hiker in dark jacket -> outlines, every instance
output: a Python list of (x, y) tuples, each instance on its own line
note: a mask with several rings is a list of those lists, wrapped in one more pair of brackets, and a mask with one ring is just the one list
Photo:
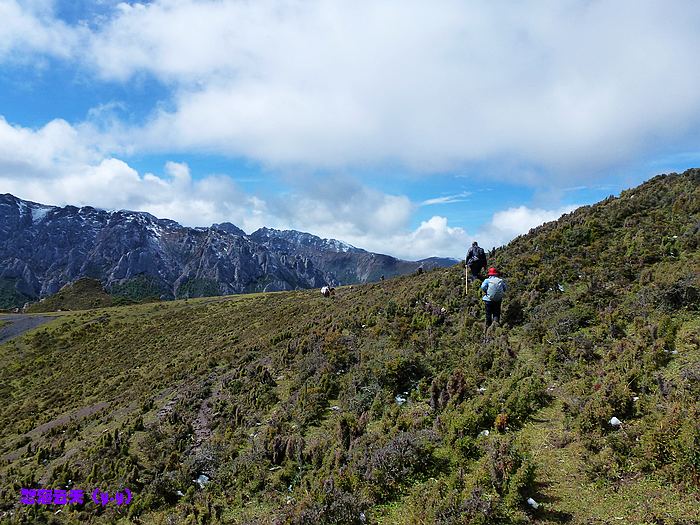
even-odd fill
[(487, 264), (487, 260), (485, 252), (483, 248), (479, 247), (477, 242), (474, 241), (468, 251), (466, 257), (466, 264), (468, 271), (466, 272), (467, 276), (467, 281), (476, 279), (480, 277), (480, 273), (482, 269), (486, 268)]
[(505, 281), (499, 277), (499, 273), (496, 268), (492, 267), (488, 269), (488, 277), (483, 282), (480, 289), (485, 292), (483, 299), (486, 311), (486, 329), (490, 326), (493, 321), (500, 322), (502, 300), (507, 287)]

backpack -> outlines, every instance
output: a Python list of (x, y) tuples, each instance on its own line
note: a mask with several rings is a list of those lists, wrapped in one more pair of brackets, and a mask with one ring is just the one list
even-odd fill
[(502, 301), (505, 291), (504, 281), (497, 277), (492, 277), (488, 279), (487, 297), (488, 295), (489, 300), (496, 301)]
[(471, 265), (476, 262), (484, 262), (486, 259), (484, 249), (478, 246), (476, 247), (471, 247), (468, 254), (467, 265)]

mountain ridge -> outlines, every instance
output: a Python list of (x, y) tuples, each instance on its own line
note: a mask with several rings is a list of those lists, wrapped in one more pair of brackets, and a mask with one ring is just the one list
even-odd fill
[(50, 206), (20, 199), (9, 193), (0, 196), (0, 307), (19, 306), (25, 301), (39, 299), (56, 293), (65, 285), (83, 277), (99, 279), (108, 290), (122, 291), (128, 289), (132, 299), (155, 295), (167, 298), (288, 290), (318, 287), (328, 284), (354, 284), (411, 272), (422, 265), (432, 267), (456, 263), (448, 259), (433, 258), (426, 262), (406, 261), (356, 248), (336, 239), (324, 239), (304, 232), (261, 228), (249, 234), (231, 223), (214, 224), (209, 227), (187, 227), (169, 219), (160, 219), (149, 213), (126, 210), (105, 210), (88, 206)]

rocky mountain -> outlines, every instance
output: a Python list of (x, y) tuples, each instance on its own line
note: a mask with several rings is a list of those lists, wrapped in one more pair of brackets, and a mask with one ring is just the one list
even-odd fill
[(414, 271), (421, 265), (426, 269), (454, 264), (454, 260), (433, 258), (423, 261), (406, 261), (366, 251), (333, 239), (323, 239), (306, 233), (263, 228), (249, 235), (231, 223), (215, 224), (208, 228), (189, 228), (170, 220), (157, 218), (147, 213), (122, 210), (110, 211), (89, 207), (54, 207), (27, 201), (6, 193), (0, 196), (0, 307), (14, 306), (56, 293), (65, 285), (82, 277), (98, 278), (111, 293), (137, 299), (150, 296), (171, 298), (297, 289), (372, 281)]

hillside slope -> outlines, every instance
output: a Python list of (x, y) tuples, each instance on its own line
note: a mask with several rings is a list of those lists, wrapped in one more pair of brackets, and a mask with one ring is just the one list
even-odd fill
[(83, 278), (65, 286), (56, 293), (38, 302), (30, 304), (24, 311), (30, 313), (76, 310), (83, 310), (107, 307), (112, 306), (114, 300), (103, 288), (100, 282), (96, 280), (87, 278)]
[[(418, 523), (645, 523), (688, 524), (700, 521), (700, 292), (700, 170), (657, 177), (639, 187), (536, 229), (496, 252), (495, 263), (511, 285), (504, 307), (504, 325), (483, 332), (483, 311), (476, 284), (466, 295), (460, 266), (340, 290), (334, 299), (324, 299), (314, 290), (139, 305), (64, 315), (42, 330), (0, 347), (0, 455), (0, 518), (9, 523)], [(98, 505), (30, 506), (19, 504), (19, 489), (34, 488), (130, 489), (135, 497), (128, 506)], [(623, 422), (617, 428), (609, 423), (613, 416)]]

